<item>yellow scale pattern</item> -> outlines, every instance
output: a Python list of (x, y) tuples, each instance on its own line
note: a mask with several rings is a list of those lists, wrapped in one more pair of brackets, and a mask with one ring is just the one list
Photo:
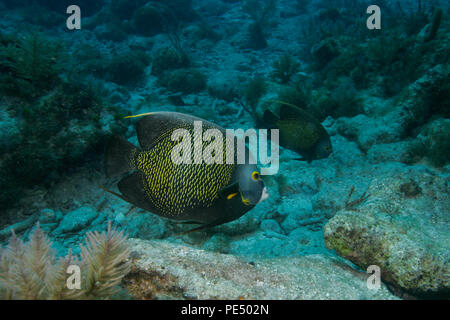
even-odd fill
[[(174, 146), (178, 143), (171, 140), (172, 129), (162, 134), (157, 140), (151, 150), (143, 151), (138, 154), (135, 161), (136, 168), (145, 174), (143, 183), (147, 195), (151, 200), (153, 204), (164, 215), (171, 216), (183, 214), (186, 209), (202, 207), (210, 207), (218, 196), (220, 189), (229, 184), (235, 167), (233, 164), (194, 164), (195, 157), (201, 156), (196, 154), (192, 150), (191, 154), (193, 155), (192, 164), (185, 164), (175, 165), (171, 160), (171, 153)], [(187, 127), (191, 134), (193, 137), (193, 128)], [(203, 142), (203, 148), (208, 144)], [(224, 158), (225, 160), (225, 143), (224, 145)], [(209, 129), (204, 127), (203, 130)], [(194, 143), (191, 144), (193, 149)]]

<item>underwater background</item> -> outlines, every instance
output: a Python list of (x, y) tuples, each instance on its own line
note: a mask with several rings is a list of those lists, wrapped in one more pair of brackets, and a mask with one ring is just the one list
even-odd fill
[[(332, 0), (0, 0), (0, 243), (0, 299), (56, 298), (197, 299), (353, 299), (450, 298), (450, 159), (449, 6), (447, 1)], [(119, 135), (138, 145), (133, 120), (123, 117), (155, 111), (174, 111), (201, 117), (228, 129), (266, 128), (263, 114), (267, 108), (275, 110), (284, 104), (296, 105), (320, 122), (330, 137), (332, 153), (324, 158), (304, 162), (294, 149), (280, 146), (280, 171), (275, 175), (261, 177), (271, 196), (235, 221), (201, 231), (179, 236), (190, 228), (131, 205), (98, 187), (115, 188), (115, 184), (106, 178), (103, 167), (105, 143), (113, 135)], [(91, 281), (106, 285), (83, 296), (55, 293), (60, 274), (51, 266), (74, 263), (79, 258), (64, 258), (70, 250), (89, 266)], [(81, 8), (81, 30), (68, 30), (66, 7), (75, 4)], [(367, 7), (374, 4), (381, 8), (381, 29), (367, 29)], [(381, 271), (381, 287), (371, 290), (367, 285), (367, 267), (378, 266)], [(38, 292), (43, 284), (48, 289)]]

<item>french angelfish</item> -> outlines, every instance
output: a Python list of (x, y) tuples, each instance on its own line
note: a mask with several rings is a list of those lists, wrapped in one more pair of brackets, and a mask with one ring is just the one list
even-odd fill
[(313, 116), (307, 112), (293, 105), (279, 101), (273, 101), (281, 104), (279, 111), (279, 116), (275, 115), (272, 111), (268, 109), (264, 111), (263, 119), (264, 123), (272, 129), (279, 129), (279, 141), (281, 146), (294, 151), (303, 156), (303, 160), (310, 162), (313, 160), (327, 158), (332, 152), (332, 147), (329, 135), (320, 122)]
[[(106, 146), (105, 161), (105, 172), (108, 177), (121, 176), (126, 175), (117, 183), (120, 194), (105, 188), (103, 189), (138, 207), (163, 217), (202, 225), (193, 231), (226, 223), (239, 218), (268, 196), (267, 192), (256, 165), (250, 164), (226, 164), (226, 148), (225, 129), (206, 120), (185, 114), (173, 112), (155, 112), (147, 114), (136, 123), (136, 130), (140, 148), (136, 147), (125, 139), (117, 136), (112, 137)], [(172, 141), (172, 133), (177, 129), (187, 129), (191, 134), (193, 146), (195, 144), (194, 121), (201, 121), (203, 133), (208, 129), (213, 128), (218, 129), (223, 135), (223, 164), (195, 164), (194, 159), (197, 155), (192, 152), (192, 164), (174, 164), (171, 159), (172, 150), (179, 141)], [(200, 141), (203, 148), (208, 144), (204, 141)]]

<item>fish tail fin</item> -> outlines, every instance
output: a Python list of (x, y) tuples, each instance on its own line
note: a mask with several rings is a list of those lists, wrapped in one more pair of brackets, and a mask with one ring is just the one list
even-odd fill
[(270, 125), (276, 123), (279, 119), (274, 115), (272, 111), (266, 109), (263, 115), (263, 120), (265, 123)]
[(105, 172), (108, 177), (117, 176), (127, 173), (134, 169), (134, 158), (135, 154), (138, 149), (132, 144), (125, 139), (119, 136), (111, 137), (106, 146), (105, 156), (104, 163)]

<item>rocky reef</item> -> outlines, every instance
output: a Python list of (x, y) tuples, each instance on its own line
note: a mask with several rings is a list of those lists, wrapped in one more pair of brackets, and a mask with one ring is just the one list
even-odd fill
[(342, 260), (328, 255), (310, 255), (302, 257), (269, 259), (262, 259), (258, 258), (250, 260), (234, 256), (207, 251), (165, 241), (148, 241), (136, 239), (129, 239), (132, 252), (132, 270), (123, 281), (124, 285), (135, 299), (297, 299), (396, 299), (385, 287), (374, 291), (367, 288), (365, 274), (356, 271)]
[[(450, 128), (449, 36), (448, 3), (444, 1), (383, 1), (381, 31), (366, 28), (366, 11), (369, 1), (323, 0), (153, 0), (76, 1), (83, 11), (82, 30), (65, 30), (65, 5), (71, 1), (0, 1), (0, 103), (0, 241), (5, 247), (12, 231), (25, 242), (31, 238), (37, 221), (59, 256), (65, 256), (70, 248), (78, 256), (87, 232), (103, 232), (109, 223), (129, 236), (131, 270), (120, 284), (135, 299), (406, 299), (449, 298)], [(138, 145), (132, 121), (124, 116), (156, 111), (176, 111), (205, 118), (225, 128), (265, 128), (264, 112), (284, 104), (295, 105), (318, 120), (329, 134), (333, 151), (328, 158), (308, 162), (299, 160), (299, 153), (280, 147), (280, 168), (276, 175), (262, 177), (271, 196), (238, 220), (196, 233), (179, 235), (190, 228), (132, 206), (98, 187), (115, 188), (115, 181), (107, 180), (102, 168), (105, 140), (117, 134)], [(382, 284), (378, 292), (367, 289), (367, 268), (372, 265), (380, 267)]]
[(382, 270), (381, 277), (397, 294), (425, 298), (448, 297), (450, 293), (449, 262), (449, 248), (448, 237), (450, 223), (448, 213), (450, 209), (448, 199), (449, 181), (423, 169), (415, 172), (414, 177), (408, 175), (409, 168), (398, 168), (398, 172), (394, 173), (390, 176), (372, 180), (367, 192), (368, 200), (353, 210), (342, 209), (325, 225), (324, 232), (325, 244), (362, 268), (366, 268), (370, 265), (378, 265)]

